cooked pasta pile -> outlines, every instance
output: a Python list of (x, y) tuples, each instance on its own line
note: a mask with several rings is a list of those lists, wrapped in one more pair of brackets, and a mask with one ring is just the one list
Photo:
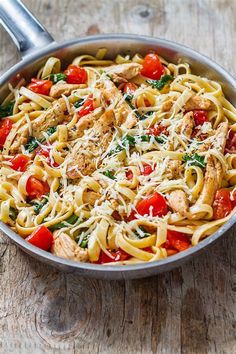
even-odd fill
[(152, 52), (143, 57), (137, 54), (133, 57), (118, 55), (114, 61), (104, 59), (107, 50), (101, 48), (95, 57), (88, 55), (78, 56), (66, 70), (61, 70), (61, 61), (51, 56), (35, 77), (27, 84), (23, 78), (14, 89), (10, 84), (10, 93), (0, 106), (0, 146), (1, 150), (0, 219), (29, 242), (60, 257), (83, 262), (122, 264), (156, 261), (187, 249), (213, 233), (235, 213), (236, 151), (236, 110), (224, 96), (220, 83), (192, 74), (188, 63), (171, 64)]

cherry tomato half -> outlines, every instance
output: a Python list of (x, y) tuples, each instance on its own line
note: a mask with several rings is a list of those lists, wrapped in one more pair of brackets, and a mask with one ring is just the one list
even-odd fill
[(158, 136), (162, 134), (168, 135), (167, 127), (166, 127), (161, 124), (159, 124), (155, 127), (150, 127), (148, 130), (147, 134), (150, 135)]
[(28, 195), (29, 198), (32, 199), (39, 198), (48, 193), (49, 193), (50, 189), (49, 186), (47, 182), (44, 182), (32, 176), (30, 176), (26, 184), (26, 191)]
[(137, 203), (136, 207), (137, 213), (134, 211), (133, 210), (127, 219), (127, 221), (130, 221), (136, 218), (135, 215), (136, 214), (144, 215), (163, 216), (167, 214), (168, 210), (167, 204), (165, 199), (160, 193), (156, 192), (151, 196), (149, 196), (142, 200)]
[(131, 257), (130, 256), (130, 255), (126, 253), (126, 252), (119, 248), (117, 251), (109, 251), (109, 256), (104, 252), (101, 249), (100, 255), (98, 261), (94, 262), (94, 263), (98, 264), (102, 264), (106, 263), (122, 261), (126, 260)]
[(71, 64), (71, 65), (67, 66), (69, 67), (65, 70), (64, 74), (66, 75), (66, 79), (67, 83), (72, 84), (83, 84), (87, 82), (87, 73), (85, 69), (76, 65)]
[(208, 115), (207, 111), (203, 110), (195, 110), (193, 111), (193, 115), (194, 121), (196, 126), (202, 125), (206, 122), (208, 122)]
[(53, 241), (53, 234), (49, 231), (47, 227), (43, 226), (39, 226), (31, 235), (26, 238), (26, 242), (27, 241), (35, 246), (44, 250), (47, 251), (51, 248)]
[(168, 250), (173, 250), (170, 253), (174, 254), (173, 251), (183, 251), (190, 247), (190, 240), (188, 236), (186, 234), (179, 232), (171, 230), (168, 230), (167, 233), (167, 240), (163, 246), (165, 248)]
[(154, 168), (150, 165), (149, 164), (145, 164), (144, 166), (143, 164), (143, 171), (142, 169), (141, 174), (146, 176), (147, 175), (151, 174), (155, 169), (155, 166)]
[(54, 161), (50, 158), (50, 154), (49, 149), (46, 148), (46, 145), (45, 148), (41, 147), (36, 148), (35, 152), (37, 156), (38, 155), (41, 155), (45, 157), (46, 157), (47, 162), (49, 166), (54, 167), (58, 167), (59, 165)]
[(26, 170), (28, 162), (30, 161), (30, 157), (22, 154), (18, 154), (10, 160), (11, 166), (11, 168), (17, 171), (24, 172)]
[(123, 92), (129, 95), (131, 95), (136, 91), (137, 87), (135, 84), (129, 82), (125, 84), (123, 88)]
[(48, 80), (39, 80), (35, 78), (33, 78), (32, 77), (31, 82), (28, 86), (28, 90), (29, 89), (34, 92), (39, 94), (46, 95), (48, 96), (51, 88), (53, 84), (52, 81)]
[(154, 80), (159, 80), (160, 78), (164, 73), (164, 67), (161, 63), (160, 59), (159, 59), (158, 55), (150, 53), (145, 56), (143, 64), (143, 67), (141, 71), (141, 74), (144, 76)]
[(231, 153), (236, 152), (236, 132), (235, 132), (231, 130), (230, 129), (226, 143), (225, 151), (228, 153)]
[(133, 178), (133, 172), (130, 170), (129, 169), (126, 173), (126, 177), (128, 180), (132, 180)]
[(7, 118), (0, 121), (0, 148), (4, 148), (3, 147), (8, 136), (12, 128), (13, 122), (12, 123), (11, 119)]
[(230, 199), (230, 193), (228, 190), (224, 189), (220, 189), (216, 192), (213, 204), (213, 217), (215, 220), (223, 218), (227, 216), (232, 211), (233, 207), (233, 206)]
[(78, 117), (80, 118), (90, 113), (95, 109), (94, 104), (93, 96), (91, 95), (89, 95), (89, 96), (85, 101), (80, 110), (78, 113)]

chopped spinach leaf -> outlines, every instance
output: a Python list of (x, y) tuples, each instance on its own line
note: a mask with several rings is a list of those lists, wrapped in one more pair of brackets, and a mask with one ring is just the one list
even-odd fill
[(119, 152), (125, 149), (125, 147), (134, 147), (135, 145), (135, 137), (134, 137), (130, 135), (126, 135), (126, 136), (122, 138), (121, 145), (116, 145), (118, 146), (114, 149), (110, 151), (109, 155), (111, 155)]
[(151, 137), (149, 136), (151, 135), (143, 135), (141, 136), (140, 137), (142, 142), (150, 142)]
[(88, 235), (84, 236), (84, 237), (80, 244), (78, 245), (82, 248), (87, 248), (88, 246)]
[(71, 224), (72, 225), (76, 223), (76, 221), (80, 218), (77, 215), (73, 214), (65, 220), (61, 222), (59, 222), (49, 227), (50, 231), (55, 231), (55, 230), (63, 228), (67, 226), (67, 224)]
[(31, 204), (35, 206), (34, 209), (35, 214), (38, 215), (43, 207), (43, 206), (47, 204), (48, 200), (48, 197), (44, 197), (46, 198), (43, 198), (39, 201), (32, 201)]
[(59, 74), (51, 74), (50, 73), (49, 78), (54, 84), (62, 80), (65, 81), (67, 76), (66, 75), (62, 73), (57, 73)]
[(10, 207), (9, 211), (9, 215), (12, 220), (15, 221), (17, 217), (17, 210), (15, 208), (11, 207)]
[(162, 144), (166, 142), (168, 139), (166, 135), (164, 134), (159, 135), (161, 136), (156, 136), (155, 139), (158, 143)]
[(146, 232), (144, 228), (141, 226), (140, 225), (138, 229), (136, 229), (135, 234), (139, 239), (142, 239), (150, 236), (150, 233)]
[[(39, 143), (43, 143), (47, 140), (44, 137), (40, 139), (36, 139), (35, 137), (30, 136), (27, 143), (25, 145), (25, 149), (29, 152), (33, 152), (39, 145)], [(56, 132), (56, 127), (49, 127), (46, 132), (48, 136), (49, 136)]]
[(10, 101), (12, 102), (9, 102), (5, 104), (0, 106), (0, 118), (5, 118), (3, 117), (11, 116), (13, 113), (13, 109), (15, 101)]
[(116, 179), (113, 173), (111, 172), (113, 171), (108, 170), (103, 172), (102, 173), (102, 174), (111, 179), (114, 180)]
[(204, 156), (201, 156), (196, 153), (191, 156), (187, 154), (186, 153), (183, 157), (183, 161), (187, 162), (190, 166), (194, 165), (202, 168), (205, 168), (206, 164), (204, 161)]
[(147, 84), (148, 83), (154, 88), (159, 89), (157, 90), (162, 90), (166, 84), (174, 79), (173, 76), (169, 75), (164, 75), (159, 79), (161, 80), (147, 80)]
[(79, 108), (84, 104), (85, 100), (83, 99), (79, 99), (78, 101), (74, 103), (74, 107), (77, 108)]

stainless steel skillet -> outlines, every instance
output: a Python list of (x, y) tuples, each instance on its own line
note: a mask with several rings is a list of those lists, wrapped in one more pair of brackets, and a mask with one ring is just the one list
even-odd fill
[[(176, 62), (181, 58), (190, 64), (194, 73), (213, 79), (221, 83), (228, 99), (236, 106), (236, 97), (235, 93), (236, 85), (236, 80), (221, 67), (206, 57), (184, 46), (165, 40), (152, 37), (126, 34), (102, 35), (81, 38), (58, 45), (51, 36), (23, 5), (19, 0), (0, 0), (0, 20), (13, 39), (22, 58), (20, 62), (6, 72), (0, 79), (0, 96), (2, 101), (8, 92), (8, 82), (13, 84), (19, 81), (19, 77), (31, 78), (43, 64), (49, 56), (59, 57), (65, 67), (70, 63), (74, 57), (82, 53), (95, 54), (98, 48), (105, 46), (108, 50), (108, 56), (113, 58), (119, 53), (129, 53), (133, 54), (137, 52), (144, 54), (150, 50), (154, 50), (169, 61)], [(215, 233), (202, 241), (196, 246), (188, 250), (160, 261), (129, 266), (106, 266), (81, 263), (59, 258), (28, 243), (0, 221), (0, 229), (15, 243), (28, 254), (43, 262), (63, 270), (77, 273), (78, 275), (106, 279), (128, 279), (146, 277), (169, 270), (180, 265), (221, 237), (236, 221), (236, 214)]]

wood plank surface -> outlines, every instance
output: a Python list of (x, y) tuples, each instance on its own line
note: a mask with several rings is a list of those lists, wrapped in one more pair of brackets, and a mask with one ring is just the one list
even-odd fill
[[(69, 353), (103, 353), (121, 354), (151, 353), (172, 354), (213, 353), (236, 354), (236, 304), (235, 300), (236, 284), (236, 252), (235, 229), (233, 229), (207, 251), (181, 267), (170, 272), (149, 279), (114, 282), (83, 279), (71, 274), (65, 274), (31, 259), (23, 253), (3, 235), (0, 240), (0, 353)], [(212, 58), (236, 75), (236, 19), (236, 0), (115, 0), (63, 0), (23, 0), (27, 5), (58, 41), (99, 33), (117, 32), (147, 34), (173, 40), (191, 47)], [(14, 46), (6, 33), (0, 27), (0, 42), (1, 46), (0, 67), (1, 73), (20, 59)]]

